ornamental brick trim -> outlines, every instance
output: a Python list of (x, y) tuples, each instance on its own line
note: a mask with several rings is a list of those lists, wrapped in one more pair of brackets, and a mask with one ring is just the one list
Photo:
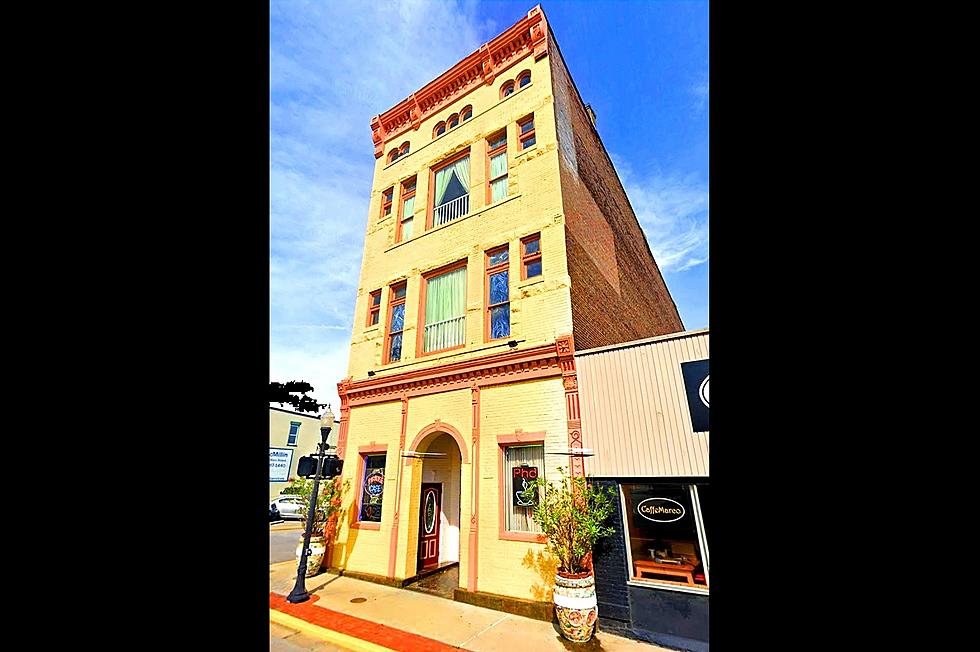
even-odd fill
[(372, 138), (375, 148), (375, 158), (381, 158), (386, 143), (411, 129), (417, 130), (422, 122), (483, 84), (492, 84), (494, 79), (511, 66), (532, 52), (536, 61), (546, 55), (548, 47), (547, 24), (539, 5), (531, 9), (528, 15), (468, 56), (434, 80), (395, 106), (371, 120)]
[(361, 405), (448, 391), (467, 387), (484, 386), (557, 376), (561, 376), (562, 370), (553, 345), (545, 345), (521, 351), (508, 352), (491, 356), (408, 372), (384, 378), (374, 378), (348, 384), (344, 395), (350, 406)]

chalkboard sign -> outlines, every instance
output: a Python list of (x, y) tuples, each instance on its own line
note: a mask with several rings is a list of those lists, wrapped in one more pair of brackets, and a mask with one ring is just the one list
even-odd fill
[(512, 479), (513, 505), (516, 507), (532, 507), (536, 504), (537, 498), (536, 493), (528, 500), (522, 494), (527, 488), (531, 481), (538, 478), (538, 468), (523, 465), (512, 468)]

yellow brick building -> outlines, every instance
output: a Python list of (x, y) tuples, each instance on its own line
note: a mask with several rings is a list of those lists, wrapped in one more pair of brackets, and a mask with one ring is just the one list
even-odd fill
[[(573, 351), (580, 336), (593, 346), (683, 329), (653, 260), (635, 218), (595, 130), (593, 117), (574, 88), (540, 7), (411, 96), (371, 121), (376, 159), (347, 376), (338, 386), (342, 403), (338, 452), (345, 460), (343, 476), (351, 485), (328, 564), (353, 575), (402, 586), (429, 568), (459, 567), (455, 598), (511, 609), (550, 606), (554, 567), (527, 509), (513, 503), (514, 469), (556, 479), (559, 465), (585, 473)], [(633, 297), (635, 268), (650, 279), (651, 288)], [(641, 315), (639, 325), (610, 313)], [(587, 293), (604, 292), (598, 302)]]

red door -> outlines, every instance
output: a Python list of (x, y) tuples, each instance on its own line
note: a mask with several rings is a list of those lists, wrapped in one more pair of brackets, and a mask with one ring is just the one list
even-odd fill
[(419, 570), (438, 566), (439, 552), (439, 527), (441, 507), (441, 484), (423, 483), (421, 496), (419, 546)]

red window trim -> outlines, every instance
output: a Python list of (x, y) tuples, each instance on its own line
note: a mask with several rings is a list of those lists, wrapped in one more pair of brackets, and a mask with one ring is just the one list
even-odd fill
[[(473, 110), (472, 105), (468, 105), (462, 109), (459, 114), (461, 123), (467, 120), (472, 119)], [(470, 115), (468, 118), (464, 117), (468, 111)]]
[(520, 82), (526, 77), (529, 85), (531, 81), (531, 71), (526, 70), (516, 77), (516, 86), (519, 90), (522, 86)]
[(525, 433), (518, 431), (513, 434), (497, 436), (498, 450), (498, 468), (499, 506), (498, 539), (503, 540), (537, 543), (546, 543), (546, 536), (538, 533), (510, 531), (506, 529), (506, 517), (504, 507), (504, 502), (511, 495), (505, 473), (505, 448), (516, 445), (530, 445), (537, 444), (544, 445), (545, 432)]
[[(540, 241), (540, 233), (536, 233), (521, 239), (521, 248), (520, 252), (521, 258), (521, 280), (528, 280), (527, 271), (528, 264), (542, 260), (542, 249)], [(525, 254), (525, 244), (534, 240), (538, 240), (538, 251), (532, 254)], [(538, 276), (543, 276), (543, 261), (542, 264), (542, 272)]]
[[(535, 132), (535, 128), (533, 124), (534, 117), (533, 113), (523, 119), (518, 121), (518, 136), (519, 144), (518, 151), (523, 151), (525, 148), (524, 142), (534, 136)], [(529, 122), (533, 125), (527, 133), (521, 133), (521, 128)]]
[[(432, 138), (434, 139), (440, 136), (445, 134), (448, 130), (446, 127), (446, 122), (441, 120), (433, 129), (433, 133)], [(443, 127), (443, 134), (438, 133), (439, 127)]]
[[(463, 158), (470, 155), (470, 147), (467, 148), (441, 161), (429, 169), (429, 188), (434, 190), (427, 193), (428, 195), (426, 211), (425, 230), (427, 231), (433, 228), (434, 193), (435, 185), (434, 177), (437, 172)], [(474, 209), (471, 204), (471, 211)]]
[(394, 185), (382, 192), (381, 219), (384, 219), (390, 215), (390, 210), (386, 214), (386, 209), (390, 209), (392, 204), (392, 200), (394, 192)]
[[(350, 527), (355, 529), (380, 530), (381, 522), (365, 521), (360, 521), (361, 506), (361, 502), (363, 495), (363, 488), (366, 456), (371, 455), (376, 455), (382, 453), (386, 455), (385, 466), (385, 476), (387, 481), (387, 444), (381, 445), (362, 446), (358, 448), (358, 467), (356, 479), (358, 490), (356, 501), (356, 505)], [(384, 510), (382, 505), (382, 520), (383, 518)]]
[[(465, 258), (459, 261), (431, 270), (422, 274), (418, 315), (416, 359), (466, 347), (465, 332), (465, 310), (464, 314), (464, 340), (462, 344), (452, 347), (425, 352), (423, 351), (424, 345), (425, 313), (427, 286), (430, 279), (455, 270), (461, 267), (465, 268), (468, 260)], [(403, 340), (403, 351), (404, 349), (404, 338)]]
[[(404, 314), (403, 317), (403, 326), (402, 330), (394, 333), (390, 331), (392, 311), (394, 307), (406, 303), (407, 295), (407, 281), (403, 281), (398, 283), (392, 284), (389, 288), (389, 302), (387, 311), (385, 328), (386, 334), (384, 342), (383, 359), (382, 364), (388, 364), (392, 362), (390, 359), (390, 347), (392, 335), (402, 333), (403, 337), (402, 342), (402, 353), (399, 360), (394, 362), (399, 362), (404, 360), (405, 345), (404, 336)], [(399, 298), (395, 298), (396, 290), (403, 286), (406, 288), (405, 296)]]
[[(402, 223), (404, 219), (403, 211), (405, 200), (415, 196), (417, 188), (417, 176), (413, 176), (399, 184), (400, 192), (400, 197), (398, 205), (398, 209), (396, 229), (395, 240), (396, 243), (402, 241)], [(409, 182), (414, 182), (411, 190), (405, 191), (406, 186)], [(413, 222), (413, 233), (415, 231)], [(414, 217), (414, 209), (413, 214)]]
[[(491, 186), (492, 182), (501, 178), (507, 177), (509, 170), (509, 166), (505, 166), (505, 170), (503, 174), (493, 179), (490, 178), (490, 162), (491, 158), (507, 150), (507, 137), (506, 128), (500, 132), (495, 133), (486, 139), (487, 147), (487, 152), (485, 174), (487, 179), (486, 188), (486, 205), (489, 206), (492, 201), (492, 191)], [(502, 133), (504, 137), (503, 144), (491, 149), (491, 143)]]
[(512, 90), (511, 94), (516, 91), (516, 87), (514, 81), (506, 81), (500, 88), (500, 100), (510, 95), (505, 95), (505, 91), (509, 88)]
[[(380, 305), (381, 289), (369, 293), (367, 321), (366, 326), (371, 327), (380, 323)], [(378, 322), (373, 322), (374, 316), (378, 316)], [(374, 299), (376, 297), (379, 299), (376, 305)]]
[(491, 266), (490, 261), (491, 255), (507, 250), (509, 254), (509, 244), (505, 244), (485, 252), (484, 304), (485, 305), (484, 330), (484, 342), (489, 342), (501, 340), (510, 337), (510, 333), (499, 338), (491, 338), (491, 321), (490, 317), (492, 308), (504, 305), (509, 305), (510, 301), (509, 296), (510, 278), (508, 273), (508, 298), (506, 302), (490, 305), (490, 277), (494, 274), (504, 271), (509, 271), (510, 263), (510, 258), (508, 254), (508, 260)]

